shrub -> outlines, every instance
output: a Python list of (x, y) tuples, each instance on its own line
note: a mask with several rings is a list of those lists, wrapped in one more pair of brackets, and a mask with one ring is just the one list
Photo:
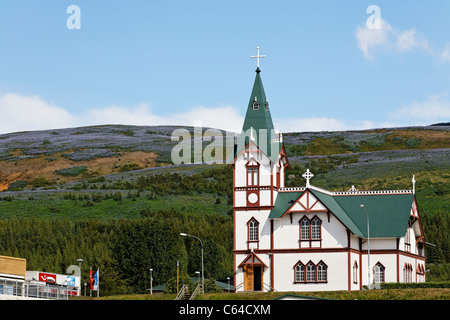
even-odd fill
[(31, 181), (31, 185), (35, 188), (43, 187), (49, 185), (49, 182), (46, 178), (42, 177), (38, 177)]
[(87, 166), (76, 166), (72, 167), (62, 169), (58, 170), (57, 170), (53, 173), (67, 177), (69, 176), (71, 177), (75, 177), (87, 171)]
[(8, 191), (19, 191), (23, 190), (23, 188), (27, 186), (28, 182), (24, 180), (19, 180), (14, 182), (8, 187)]
[(417, 288), (450, 288), (450, 281), (444, 281), (440, 282), (433, 282), (413, 283), (382, 283), (380, 286), (381, 289), (396, 289)]

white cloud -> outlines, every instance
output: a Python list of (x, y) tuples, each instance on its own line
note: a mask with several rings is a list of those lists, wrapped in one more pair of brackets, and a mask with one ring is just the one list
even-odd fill
[(369, 29), (366, 25), (357, 27), (356, 33), (356, 37), (358, 41), (358, 46), (363, 53), (364, 57), (370, 59), (375, 58), (376, 53), (380, 53), (378, 51), (403, 53), (408, 51), (417, 50), (428, 53), (434, 56), (434, 52), (428, 40), (413, 28), (409, 30), (400, 30), (393, 27), (383, 19), (381, 18), (380, 28)]
[(410, 29), (412, 30), (408, 30), (401, 32), (397, 32), (396, 37), (397, 37), (396, 46), (399, 51), (408, 51), (417, 48), (427, 50), (425, 51), (431, 50), (427, 39), (417, 33), (415, 29)]
[(107, 107), (91, 109), (78, 116), (73, 115), (65, 109), (45, 101), (37, 96), (24, 96), (13, 93), (0, 95), (0, 134), (15, 132), (65, 128), (70, 127), (105, 124), (146, 125), (171, 125), (192, 126), (196, 125), (238, 132), (241, 130), (244, 117), (240, 115), (237, 108), (229, 106), (210, 108), (199, 106), (190, 109), (183, 113), (176, 113), (165, 116), (156, 115), (148, 104), (143, 104), (133, 107), (128, 107), (113, 105)]
[(309, 118), (278, 118), (273, 120), (275, 127), (282, 129), (283, 132), (296, 132), (319, 131), (337, 131), (342, 130), (347, 126), (340, 120), (331, 118), (323, 117), (313, 117)]
[(89, 125), (108, 124), (138, 125), (163, 125), (168, 124), (166, 118), (155, 115), (147, 104), (140, 104), (139, 106), (132, 108), (128, 108), (114, 105), (102, 108), (87, 110), (85, 119), (89, 119)]
[(445, 95), (433, 95), (428, 97), (425, 101), (420, 102), (414, 101), (409, 106), (405, 106), (396, 111), (389, 114), (391, 118), (399, 120), (413, 121), (415, 125), (427, 125), (431, 124), (435, 122), (445, 122), (450, 120), (450, 101), (446, 100), (447, 96)]
[(390, 45), (389, 44), (391, 40), (389, 39), (392, 28), (385, 20), (381, 19), (380, 28), (369, 29), (366, 25), (357, 28), (356, 37), (358, 41), (358, 46), (362, 51), (366, 58), (373, 58), (373, 52), (377, 47)]
[(388, 124), (386, 123), (377, 123), (367, 120), (357, 120), (343, 121), (338, 119), (325, 117), (312, 117), (308, 118), (279, 118), (273, 120), (276, 129), (280, 129), (284, 132), (307, 132), (330, 131), (362, 130), (384, 127)]
[(0, 96), (0, 133), (4, 133), (22, 131), (41, 130), (55, 128), (61, 128), (74, 126), (77, 122), (75, 117), (62, 108), (46, 102), (37, 96), (23, 96), (13, 93), (9, 93)]
[(165, 116), (159, 116), (152, 112), (151, 107), (146, 104), (142, 104), (134, 108), (127, 108), (119, 106), (111, 106), (99, 109), (94, 109), (89, 111), (86, 118), (88, 118), (92, 124), (117, 124), (140, 125), (172, 125), (193, 126), (196, 124), (206, 127), (216, 128), (233, 131), (240, 131), (244, 118), (238, 113), (237, 108), (230, 106), (211, 108), (200, 106), (194, 108), (183, 113), (172, 114)]
[[(113, 124), (136, 125), (164, 125), (197, 126), (216, 128), (237, 132), (241, 131), (244, 118), (234, 106), (227, 106), (210, 108), (199, 106), (190, 109), (183, 113), (176, 113), (163, 116), (157, 115), (148, 104), (143, 104), (133, 107), (127, 107), (114, 105), (102, 108), (98, 108), (89, 110), (79, 117), (73, 115), (64, 109), (47, 102), (36, 96), (23, 96), (11, 93), (0, 96), (0, 134), (13, 132), (52, 129), (93, 125)], [(389, 114), (391, 122), (376, 122), (368, 120), (343, 120), (327, 117), (293, 118), (273, 118), (276, 129), (280, 129), (284, 132), (329, 131), (362, 130), (367, 129), (414, 125), (427, 125), (434, 122), (441, 122), (450, 120), (450, 104), (445, 95), (429, 96), (425, 101), (413, 103)]]
[(446, 63), (446, 62), (450, 62), (450, 42), (448, 42), (445, 47), (441, 50), (439, 54), (440, 58), (440, 61)]

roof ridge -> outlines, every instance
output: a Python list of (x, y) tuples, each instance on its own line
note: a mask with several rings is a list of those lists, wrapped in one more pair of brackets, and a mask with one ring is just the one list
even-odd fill
[[(409, 189), (387, 190), (374, 190), (356, 191), (358, 190), (352, 191), (330, 191), (310, 184), (310, 188), (317, 191), (331, 196), (350, 195), (376, 195), (399, 194), (413, 194), (413, 190)], [(299, 191), (304, 191), (308, 187), (283, 187), (278, 190), (282, 192)]]

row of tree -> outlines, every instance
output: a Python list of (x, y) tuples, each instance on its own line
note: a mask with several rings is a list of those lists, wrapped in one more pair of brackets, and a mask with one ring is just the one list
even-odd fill
[(102, 221), (95, 220), (73, 221), (66, 219), (43, 220), (38, 218), (28, 219), (12, 219), (0, 221), (0, 251), (3, 255), (19, 257), (27, 259), (27, 270), (34, 270), (59, 273), (65, 273), (69, 265), (75, 265), (78, 258), (84, 259), (82, 266), (82, 282), (87, 282), (89, 267), (101, 269), (101, 282), (102, 294), (146, 293), (150, 283), (149, 268), (153, 269), (154, 284), (164, 284), (173, 281), (177, 274), (177, 261), (181, 262), (179, 272), (183, 277), (194, 276), (196, 271), (201, 271), (201, 243), (195, 239), (180, 236), (180, 231), (197, 236), (203, 240), (205, 277), (213, 279), (225, 278), (232, 275), (232, 219), (228, 216), (209, 214), (188, 214), (171, 211), (145, 212), (146, 218), (130, 220), (125, 219)]

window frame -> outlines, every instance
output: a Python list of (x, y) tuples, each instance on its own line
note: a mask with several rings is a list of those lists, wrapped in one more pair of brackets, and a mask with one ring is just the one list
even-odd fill
[[(254, 164), (250, 165), (247, 165), (246, 173), (247, 173), (246, 179), (247, 181), (247, 186), (252, 187), (259, 186), (260, 182), (260, 175), (259, 164), (253, 165)], [(250, 176), (250, 180), (249, 178)]]
[(296, 284), (305, 283), (303, 284), (320, 283), (328, 283), (328, 265), (321, 260), (316, 264), (310, 260), (306, 265), (300, 260), (293, 266), (294, 274), (294, 283)]
[(299, 243), (301, 248), (301, 242), (309, 242), (311, 247), (312, 241), (319, 241), (321, 248), (322, 234), (322, 220), (315, 214), (310, 220), (305, 214), (299, 221)]
[[(260, 242), (259, 241), (259, 221), (257, 221), (253, 216), (247, 223), (247, 239), (248, 243)], [(253, 237), (256, 236), (256, 238)], [(253, 223), (253, 227), (252, 225)]]
[(385, 267), (379, 262), (378, 262), (374, 265), (373, 270), (373, 276), (374, 274), (373, 281), (375, 283), (384, 283), (385, 281)]

